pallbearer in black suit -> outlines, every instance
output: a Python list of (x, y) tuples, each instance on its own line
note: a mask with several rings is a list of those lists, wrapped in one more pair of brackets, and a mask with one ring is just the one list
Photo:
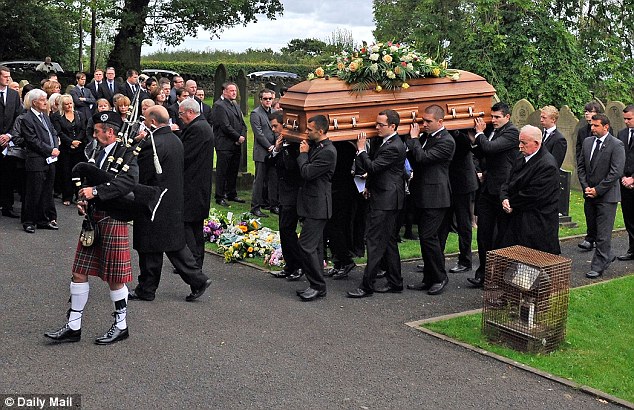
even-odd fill
[(184, 153), (184, 199), (183, 218), (185, 229), (185, 236), (186, 242), (196, 260), (197, 267), (202, 269), (204, 257), (204, 239), (202, 227), (204, 220), (209, 214), (212, 184), (213, 162), (214, 157), (213, 130), (200, 111), (200, 105), (192, 99), (188, 99), (180, 104), (178, 113), (184, 124), (181, 136)]
[(541, 145), (542, 133), (537, 127), (526, 125), (521, 129), (519, 137), (519, 149), (522, 154), (513, 165), (508, 180), (502, 185), (500, 197), (503, 209), (506, 215), (502, 217), (498, 232), (500, 247), (519, 245), (554, 254), (561, 254), (558, 236), (559, 222), (558, 208), (559, 196), (559, 167), (554, 157)]
[(423, 116), (423, 130), (425, 134), (421, 136), (418, 123), (412, 123), (410, 134), (411, 139), (407, 141), (408, 159), (413, 168), (413, 177), (410, 183), (410, 192), (414, 199), (418, 218), (418, 231), (422, 256), (424, 261), (424, 276), (421, 283), (408, 285), (408, 289), (417, 290), (426, 290), (428, 294), (434, 295), (442, 293), (448, 281), (445, 266), (444, 250), (441, 245), (440, 234), (440, 228), (451, 203), (451, 190), (449, 176), (449, 165), (453, 157), (455, 149), (454, 139), (444, 127), (443, 120), (445, 113), (439, 105), (431, 105), (425, 109)]
[(623, 111), (623, 116), (626, 127), (618, 133), (618, 138), (625, 146), (626, 157), (623, 175), (621, 178), (621, 208), (626, 229), (628, 233), (628, 250), (624, 255), (618, 256), (618, 259), (624, 261), (634, 259), (634, 105), (627, 105)]
[(577, 165), (579, 180), (585, 196), (584, 211), (587, 224), (596, 234), (596, 247), (591, 266), (591, 271), (586, 273), (586, 277), (593, 279), (601, 276), (614, 259), (611, 253), (611, 237), (617, 205), (621, 199), (620, 180), (623, 174), (625, 159), (625, 153), (624, 144), (609, 133), (610, 124), (607, 116), (603, 114), (595, 114), (591, 121), (591, 127), (593, 138), (586, 138), (583, 143), (583, 154)]
[(284, 140), (283, 132), (283, 115), (281, 110), (268, 115), (271, 127), (276, 139), (275, 146), (270, 157), (275, 164), (279, 185), (279, 200), (280, 204), (279, 223), (280, 240), (286, 267), (281, 271), (270, 272), (274, 277), (285, 278), (290, 281), (298, 280), (303, 274), (301, 268), (302, 264), (298, 238), (296, 231), (298, 222), (297, 207), (297, 199), (299, 187), (303, 184), (297, 161), (299, 154), (299, 143)]
[(475, 278), (467, 278), (474, 287), (483, 287), (487, 252), (496, 249), (495, 238), (499, 220), (504, 214), (500, 201), (500, 187), (507, 179), (511, 168), (518, 156), (519, 131), (510, 121), (511, 109), (506, 103), (500, 102), (491, 107), (491, 121), (493, 125), (493, 130), (485, 136), (486, 122), (481, 118), (475, 118), (475, 136), (471, 137), (473, 146), (474, 154), (478, 157), (483, 174), (483, 179), (477, 205), (478, 213), (478, 229), (477, 234), (479, 261), (479, 266), (475, 274)]
[(310, 285), (307, 289), (297, 291), (298, 296), (305, 301), (310, 301), (326, 295), (326, 285), (323, 275), (323, 232), (327, 221), (332, 215), (331, 179), (335, 169), (337, 158), (337, 152), (327, 135), (329, 124), (325, 116), (318, 115), (308, 119), (306, 132), (309, 140), (303, 140), (300, 145), (300, 153), (297, 160), (299, 171), (303, 181), (298, 193), (297, 211), (299, 218), (303, 219), (303, 225), (299, 240), (303, 270)]
[[(22, 107), (18, 93), (8, 87), (11, 77), (9, 68), (0, 65), (0, 152), (4, 151), (12, 142), (12, 131), (15, 121), (22, 111)], [(13, 210), (13, 192), (16, 185), (15, 177), (17, 173), (16, 168), (16, 163), (12, 157), (6, 157), (0, 153), (0, 207), (2, 207), (2, 215), (14, 218), (19, 217)]]
[(557, 162), (558, 168), (561, 168), (567, 151), (567, 141), (561, 132), (556, 128), (556, 124), (559, 117), (559, 110), (553, 106), (546, 106), (541, 108), (540, 123), (543, 129), (542, 140), (541, 146), (549, 151), (553, 156)]
[[(398, 247), (398, 233), (396, 228), (399, 212), (405, 204), (405, 190), (403, 178), (403, 172), (406, 155), (405, 145), (397, 133), (400, 120), (399, 114), (393, 110), (386, 110), (379, 113), (376, 120), (376, 128), (382, 144), (369, 155), (366, 151), (366, 132), (359, 134), (357, 141), (357, 155), (355, 161), (357, 172), (367, 173), (366, 191), (369, 198), (369, 208), (366, 228), (367, 262), (362, 281), (358, 288), (347, 293), (348, 297), (359, 298), (370, 296), (375, 292), (386, 293), (399, 293), (404, 289), (401, 273), (401, 262)], [(387, 285), (376, 288), (375, 283), (376, 277), (380, 269), (382, 258), (386, 269)]]

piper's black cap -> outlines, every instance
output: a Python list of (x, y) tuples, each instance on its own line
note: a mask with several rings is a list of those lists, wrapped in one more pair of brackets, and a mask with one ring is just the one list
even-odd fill
[(98, 124), (103, 123), (119, 128), (122, 126), (122, 120), (120, 114), (112, 111), (104, 111), (95, 113), (92, 117), (94, 124)]

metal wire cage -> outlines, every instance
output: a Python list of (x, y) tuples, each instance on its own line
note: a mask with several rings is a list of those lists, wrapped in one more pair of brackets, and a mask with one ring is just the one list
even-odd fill
[(506, 345), (516, 350), (537, 353), (544, 353), (554, 351), (565, 338), (572, 261), (567, 258), (520, 246), (519, 245), (487, 252), (483, 305), (482, 326), (483, 332), (491, 342)]

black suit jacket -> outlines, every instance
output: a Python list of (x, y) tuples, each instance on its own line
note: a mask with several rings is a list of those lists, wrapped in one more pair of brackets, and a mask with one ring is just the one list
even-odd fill
[(484, 175), (484, 180), (481, 187), (482, 192), (498, 197), (500, 192), (500, 187), (507, 179), (512, 166), (516, 159), (521, 155), (518, 148), (519, 144), (519, 131), (510, 121), (503, 126), (496, 130), (493, 138), (490, 142), (487, 137), (490, 133), (490, 129), (484, 134), (479, 134), (476, 138), (474, 153), (480, 159), (485, 159), (479, 162)]
[(118, 93), (125, 94), (124, 87), (116, 81), (114, 81), (114, 92), (111, 92), (108, 86), (108, 80), (103, 80), (100, 86), (99, 98), (104, 98), (109, 101), (112, 107), (113, 105), (113, 96)]
[(586, 138), (583, 143), (582, 151), (582, 155), (577, 165), (578, 176), (583, 192), (588, 187), (592, 187), (596, 189), (597, 193), (597, 197), (593, 199), (596, 202), (614, 203), (621, 201), (619, 186), (625, 163), (625, 149), (623, 143), (618, 139), (608, 134), (605, 139), (599, 150), (591, 155), (597, 155), (596, 161), (592, 164), (590, 158), (595, 142), (595, 138)]
[(273, 156), (273, 152), (269, 155), (275, 162), (279, 183), (278, 192), (280, 205), (285, 206), (297, 206), (297, 197), (299, 188), (302, 184), (302, 179), (299, 170), (297, 159), (299, 155), (299, 144), (295, 142), (287, 142), (285, 141), (280, 152)]
[(299, 217), (315, 219), (329, 219), (332, 215), (332, 206), (331, 179), (335, 169), (337, 160), (337, 151), (330, 140), (326, 139), (318, 143), (312, 145), (308, 153), (300, 153), (297, 159), (299, 171), (303, 181), (298, 193), (297, 208), (297, 213)]
[(20, 123), (21, 127), (21, 135), (24, 139), (24, 143), (27, 149), (27, 157), (25, 161), (25, 167), (26, 171), (44, 171), (48, 169), (49, 165), (45, 160), (50, 157), (54, 148), (59, 148), (58, 138), (54, 127), (48, 116), (44, 114), (44, 119), (52, 135), (53, 142), (52, 146), (49, 135), (47, 130), (39, 118), (34, 114), (32, 110), (28, 110), (23, 119)]
[(630, 177), (634, 175), (634, 146), (631, 150), (628, 143), (630, 128), (626, 127), (618, 133), (618, 139), (623, 143), (626, 155), (623, 176)]
[(23, 111), (19, 95), (16, 91), (6, 87), (6, 104), (0, 101), (0, 135), (10, 133), (13, 128), (15, 120)]
[(542, 146), (546, 148), (553, 156), (557, 163), (559, 168), (561, 168), (564, 161), (567, 149), (567, 142), (565, 138), (561, 132), (556, 128), (555, 131), (549, 135), (545, 142), (542, 143)]
[[(72, 123), (67, 120), (65, 116), (58, 113), (51, 114), (51, 120), (60, 140), (60, 150), (66, 152), (81, 153), (83, 154), (86, 142), (86, 123), (82, 114), (75, 110), (75, 119)], [(78, 140), (82, 143), (76, 148), (71, 148), (71, 144), (73, 140)]]
[(83, 87), (83, 93), (79, 86), (75, 86), (69, 92), (73, 100), (74, 105), (76, 110), (82, 113), (85, 122), (86, 120), (92, 116), (94, 110), (96, 110), (96, 105), (95, 107), (96, 100), (93, 95), (91, 89), (90, 91), (87, 87)]
[(139, 183), (168, 189), (164, 196), (152, 222), (146, 214), (137, 216), (134, 220), (133, 248), (140, 252), (161, 252), (181, 250), (186, 244), (183, 221), (183, 209), (184, 159), (183, 146), (179, 138), (170, 130), (168, 125), (158, 129), (153, 133), (157, 152), (162, 170), (162, 174), (157, 174), (155, 168), (151, 141), (145, 141), (142, 149), (138, 156), (139, 176)]
[(213, 161), (214, 157), (213, 132), (211, 127), (203, 116), (199, 115), (191, 122), (183, 127), (181, 136), (184, 152), (184, 178), (187, 182), (184, 187), (184, 222), (190, 222), (201, 221), (208, 217), (209, 213), (212, 184)]
[(240, 136), (247, 137), (247, 127), (239, 107), (228, 100), (221, 98), (215, 102), (212, 108), (212, 115), (214, 124), (213, 128), (216, 141), (216, 151), (227, 151), (240, 150), (242, 145), (236, 144)]
[(380, 146), (369, 156), (367, 152), (363, 151), (355, 158), (356, 167), (367, 174), (366, 187), (370, 194), (369, 201), (369, 205), (371, 209), (380, 210), (399, 210), (403, 208), (405, 200), (405, 193), (403, 177), (403, 171), (406, 154), (406, 148), (398, 134), (394, 134), (384, 143)]
[(178, 116), (179, 104), (175, 103), (167, 107), (168, 112), (169, 116), (173, 123), (178, 125), (181, 131), (176, 132), (176, 135), (179, 136), (181, 132), (184, 127), (184, 124), (179, 115)]
[(85, 86), (90, 91), (93, 96), (95, 100), (101, 98), (100, 85), (97, 85), (93, 78), (93, 80)]
[(409, 161), (413, 169), (413, 177), (410, 183), (410, 191), (417, 208), (445, 208), (451, 206), (451, 189), (449, 177), (449, 165), (453, 157), (455, 149), (455, 143), (453, 138), (445, 128), (432, 137), (427, 135), (417, 139), (411, 139), (407, 141)]
[(461, 132), (454, 132), (450, 133), (454, 139), (455, 145), (455, 151), (452, 159), (449, 165), (449, 176), (452, 194), (465, 194), (475, 192), (478, 188), (478, 182), (473, 157), (471, 150), (471, 143), (467, 135)]

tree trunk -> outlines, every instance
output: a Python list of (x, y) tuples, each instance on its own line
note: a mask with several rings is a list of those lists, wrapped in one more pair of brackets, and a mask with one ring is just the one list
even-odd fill
[(148, 9), (149, 0), (125, 0), (125, 4), (121, 13), (119, 30), (114, 39), (114, 46), (108, 58), (108, 66), (114, 67), (119, 76), (124, 75), (127, 69), (139, 69), (140, 65), (141, 47), (143, 43), (144, 35), (144, 30)]

